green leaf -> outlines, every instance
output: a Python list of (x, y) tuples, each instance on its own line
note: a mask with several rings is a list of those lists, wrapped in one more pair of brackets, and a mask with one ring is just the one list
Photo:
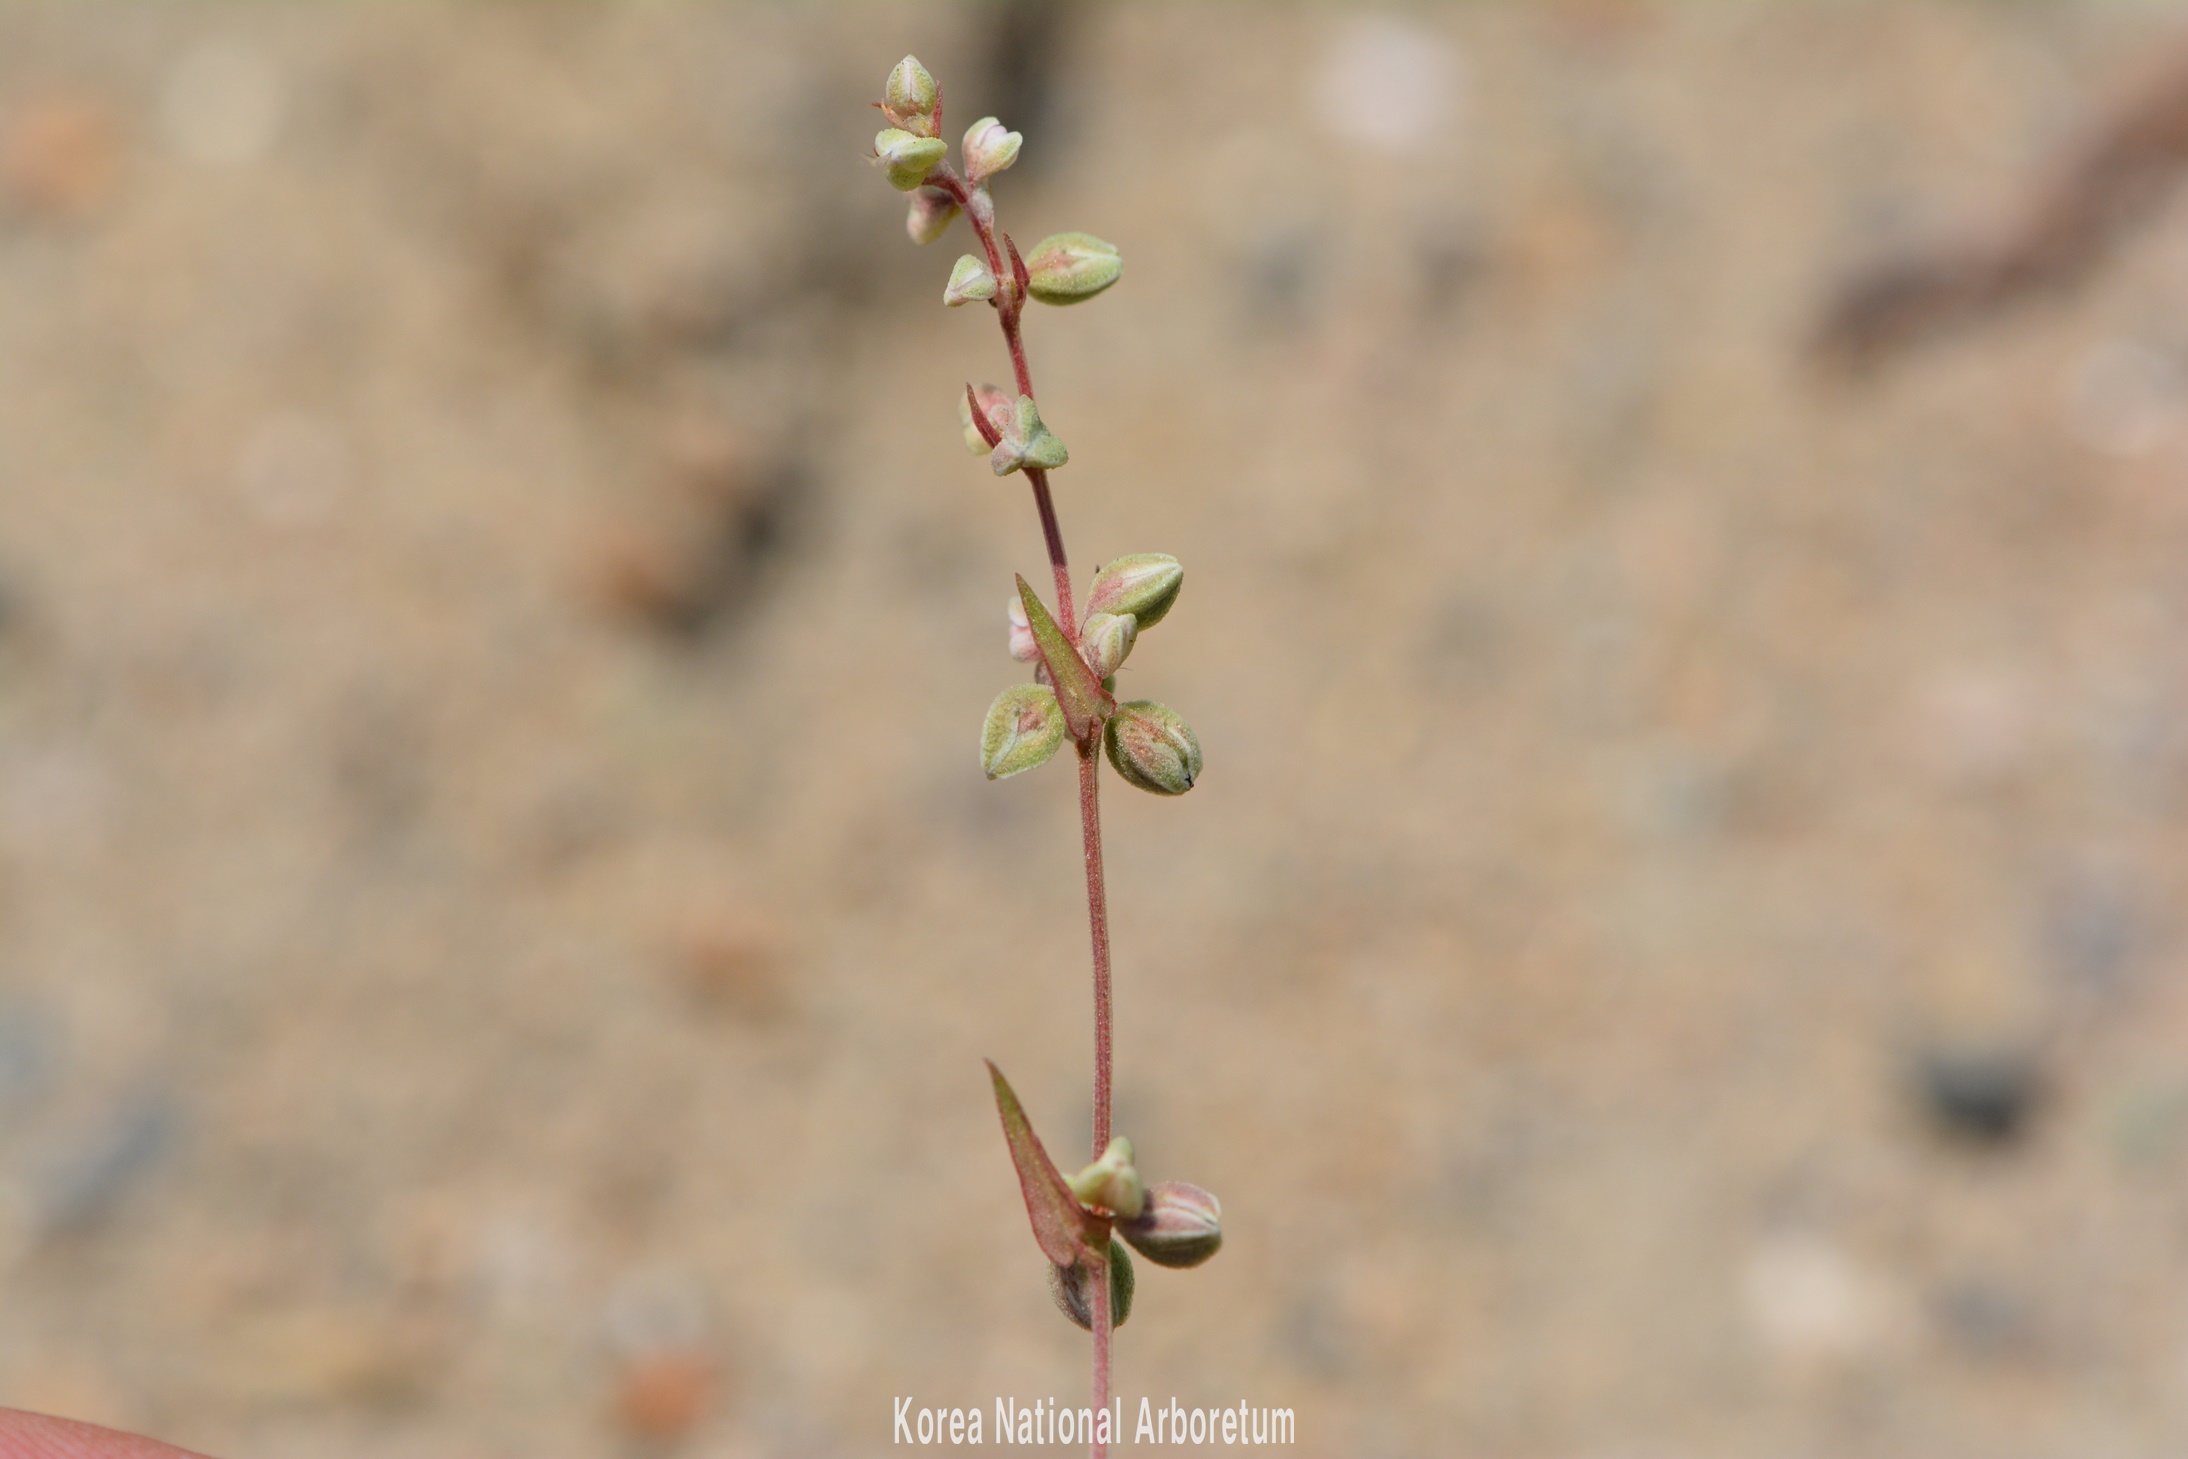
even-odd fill
[(1067, 1268), (1108, 1249), (1109, 1225), (1081, 1206), (1042, 1146), (1011, 1087), (992, 1061), (988, 1062), (1002, 1125), (1020, 1183), (1036, 1242), (1053, 1265)]
[(1049, 672), (1071, 738), (1083, 742), (1097, 732), (1114, 710), (1116, 702), (1076, 651), (1027, 581), (1020, 574), (1016, 579), (1035, 641)]

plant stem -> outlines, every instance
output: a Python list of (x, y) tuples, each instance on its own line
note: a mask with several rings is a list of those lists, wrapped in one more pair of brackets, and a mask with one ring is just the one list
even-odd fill
[[(1095, 1054), (1092, 1147), (1097, 1160), (1111, 1140), (1113, 1052), (1110, 948), (1100, 824), (1097, 735), (1078, 743), (1080, 813), (1094, 979)], [(929, 182), (947, 192), (963, 211), (981, 243), (999, 288), (993, 302), (1011, 357), (1018, 394), (1035, 397), (1020, 326), (1026, 295), (997, 240), (991, 204), (983, 191), (975, 192), (945, 164), (930, 174)], [(1068, 560), (1045, 469), (1029, 467), (1023, 472), (1030, 482), (1057, 591), (1059, 624), (1076, 647), (1078, 624)], [(1093, 1413), (1104, 1413), (1109, 1402), (1113, 1326), (1106, 1250), (1092, 1273)], [(1092, 1459), (1106, 1459), (1107, 1444), (1090, 1438)]]
[(1112, 1021), (1111, 972), (1098, 794), (1098, 754), (1091, 740), (1079, 745), (1079, 774), (1083, 856), (1086, 878), (1094, 973), (1095, 1075), (1093, 1126), (1093, 1147), (1097, 1160), (1111, 1140)]
[(1063, 630), (1076, 644), (1078, 633), (1070, 574), (1060, 530), (1047, 480), (1046, 469), (1028, 467), (1025, 472), (1032, 484), (1033, 492), (1056, 585), (1059, 603), (1058, 618)]
[[(1083, 859), (1085, 868), (1094, 973), (1095, 1064), (1093, 1146), (1097, 1159), (1110, 1141), (1113, 1065), (1111, 975), (1098, 794), (1098, 756), (1092, 739), (1078, 744)], [(1093, 1276), (1093, 1413), (1104, 1413), (1109, 1400), (1112, 1339), (1111, 1290), (1105, 1250), (1103, 1263)], [(1107, 1445), (1097, 1441), (1090, 1443), (1093, 1459), (1106, 1459)]]

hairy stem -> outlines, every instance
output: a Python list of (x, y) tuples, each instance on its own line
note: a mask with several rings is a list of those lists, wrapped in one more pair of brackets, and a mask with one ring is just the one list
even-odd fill
[[(1082, 842), (1094, 976), (1095, 1055), (1092, 1148), (1097, 1159), (1111, 1140), (1113, 1051), (1110, 948), (1099, 813), (1097, 735), (1078, 744)], [(964, 212), (982, 246), (998, 287), (993, 303), (1010, 354), (1018, 394), (1035, 398), (1020, 325), (1026, 295), (1017, 277), (1015, 248), (1007, 262), (995, 229), (991, 203), (944, 164), (929, 175), (929, 183), (944, 189)], [(1024, 472), (1030, 483), (1056, 587), (1059, 625), (1076, 646), (1078, 625), (1068, 560), (1045, 470), (1028, 466)], [(1106, 1252), (1092, 1274), (1093, 1356), (1092, 1391), (1094, 1413), (1104, 1412), (1109, 1402), (1113, 1326)], [(1107, 1444), (1090, 1438), (1092, 1459), (1106, 1459)]]

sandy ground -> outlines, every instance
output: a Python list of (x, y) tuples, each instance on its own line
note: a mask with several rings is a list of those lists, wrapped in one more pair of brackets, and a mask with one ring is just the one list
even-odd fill
[(2161, 205), (2087, 281), (1849, 382), (1803, 356), (1824, 298), (1861, 259), (1999, 209), (2174, 37), (2159, 9), (2126, 5), (1650, 6), (1596, 2), (1398, 10), (1118, 4), (1032, 16), (933, 6), (0, 5), (0, 1399), (256, 1456), (857, 1455), (889, 1448), (892, 1398), (976, 1406), (1081, 1393), (1085, 1343), (1047, 1304), (978, 1063), (996, 1057), (1059, 1150), (1084, 1140), (1089, 1012), (1068, 772), (984, 784), (973, 742), (999, 687), (1009, 574), (1042, 564), (1027, 494), (959, 451), (953, 393), (1005, 369), (991, 322), (936, 300), (964, 234), (914, 250), (894, 195), (862, 161), (882, 75), (909, 48), (939, 72), (958, 122), (994, 108), (1029, 137), (997, 203), (1018, 238), (1084, 227), (1122, 246), (1126, 279), (1096, 304), (1029, 316), (1074, 562), (1168, 550), (1190, 581), (1124, 676), (1195, 723), (1208, 770), (1183, 801), (1107, 790), (1118, 955), (1119, 1119), (1151, 1176), (1195, 1179), (1224, 1198), (1229, 1244), (1199, 1273), (1148, 1272), (1117, 1351), (1124, 1395), (1293, 1406), (1307, 1454), (1575, 1459), (2154, 1459), (2188, 1450), (2188, 995), (2181, 987), (2188, 690), (2188, 200)]

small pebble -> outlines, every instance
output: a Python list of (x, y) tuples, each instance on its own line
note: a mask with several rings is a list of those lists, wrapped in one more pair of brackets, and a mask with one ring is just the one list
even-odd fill
[(135, 1097), (110, 1114), (104, 1123), (50, 1165), (34, 1190), (37, 1234), (48, 1238), (81, 1232), (110, 1215), (154, 1173), (173, 1148), (181, 1118), (172, 1101), (156, 1093)]
[(1883, 1307), (1875, 1284), (1837, 1244), (1819, 1236), (1786, 1233), (1761, 1241), (1749, 1255), (1741, 1283), (1749, 1319), (1768, 1343), (1791, 1359), (1841, 1358), (1859, 1351), (1874, 1339)]
[(748, 908), (713, 908), (688, 918), (677, 943), (677, 960), (687, 987), (697, 1003), (746, 1019), (760, 1022), (781, 1015), (788, 999), (780, 978), (780, 933), (771, 920)]
[(1979, 1144), (1997, 1146), (2009, 1145), (2025, 1133), (2042, 1091), (2040, 1072), (2032, 1055), (2005, 1048), (1966, 1047), (1932, 1049), (1921, 1056), (1918, 1063), (1919, 1088), (1929, 1113), (1947, 1133)]
[(58, 96), (27, 105), (0, 134), (0, 198), (31, 213), (60, 217), (78, 217), (91, 212), (110, 193), (116, 170), (118, 145), (112, 116), (105, 108), (85, 98)]
[(697, 1352), (656, 1352), (626, 1364), (619, 1373), (615, 1399), (615, 1415), (621, 1428), (635, 1437), (658, 1443), (674, 1442), (688, 1435), (707, 1416), (715, 1400), (716, 1372), (712, 1360)]
[(160, 115), (164, 139), (174, 151), (189, 161), (209, 166), (236, 166), (256, 161), (268, 154), (278, 141), (288, 107), (287, 83), (271, 58), (256, 47), (240, 41), (211, 40), (185, 50), (170, 71), (162, 97)]
[(1986, 1281), (1962, 1281), (1949, 1286), (1937, 1296), (1934, 1309), (1942, 1327), (1969, 1355), (1985, 1359), (1998, 1359), (2025, 1353), (2033, 1346), (2036, 1335), (2033, 1315), (2024, 1299), (2000, 1285)]
[(1314, 98), (1318, 119), (1341, 139), (1395, 154), (1419, 149), (1448, 129), (1455, 117), (1462, 88), (1457, 55), (1443, 38), (1417, 22), (1397, 14), (1350, 16), (1326, 56), (1316, 79)]

